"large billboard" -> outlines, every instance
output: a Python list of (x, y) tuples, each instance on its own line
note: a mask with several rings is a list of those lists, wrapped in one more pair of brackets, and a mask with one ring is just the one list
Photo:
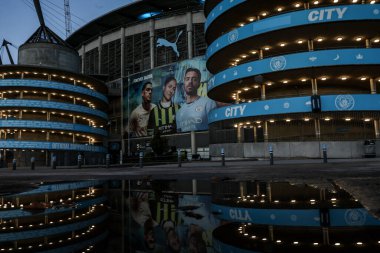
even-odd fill
[(211, 78), (211, 74), (206, 70), (206, 62), (204, 57), (198, 57), (190, 60), (186, 60), (129, 76), (128, 81), (128, 85), (125, 85), (123, 90), (124, 98), (123, 111), (124, 115), (124, 130), (131, 137), (140, 137), (152, 135), (154, 131), (158, 131), (162, 134), (169, 134), (183, 132), (208, 130), (208, 121), (207, 116), (208, 112), (217, 106), (216, 102), (207, 97), (207, 82)]

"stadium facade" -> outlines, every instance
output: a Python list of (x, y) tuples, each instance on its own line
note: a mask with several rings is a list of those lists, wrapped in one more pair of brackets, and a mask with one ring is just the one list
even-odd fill
[(380, 79), (379, 73), (380, 37), (379, 23), (380, 7), (375, 1), (280, 1), (254, 1), (236, 0), (212, 1), (205, 1), (204, 11), (207, 18), (205, 26), (205, 36), (208, 47), (206, 55), (208, 69), (214, 76), (208, 84), (208, 96), (215, 100), (232, 104), (226, 107), (215, 109), (209, 113), (210, 143), (210, 154), (217, 157), (223, 147), (227, 157), (264, 157), (269, 155), (268, 148), (273, 148), (276, 157), (321, 157), (321, 146), (327, 147), (329, 155), (333, 157), (361, 157), (369, 148), (362, 143), (372, 144), (371, 140), (379, 139), (379, 96), (377, 92)]
[[(207, 83), (211, 75), (206, 69), (204, 56), (206, 51), (206, 44), (204, 38), (204, 28), (205, 18), (203, 12), (203, 1), (196, 0), (186, 1), (176, 1), (172, 0), (160, 1), (145, 0), (147, 1), (137, 1), (113, 11), (101, 17), (94, 20), (72, 34), (66, 41), (77, 49), (82, 61), (81, 70), (83, 74), (103, 76), (109, 90), (108, 96), (110, 105), (109, 110), (109, 138), (108, 147), (114, 162), (119, 162), (120, 153), (132, 155), (142, 148), (148, 146), (155, 130), (159, 130), (169, 141), (169, 146), (173, 146), (190, 149), (193, 143), (193, 153), (208, 148), (209, 141), (206, 112), (201, 119), (199, 118), (181, 121), (189, 123), (202, 121), (202, 127), (193, 129), (187, 128), (183, 131), (176, 127), (176, 114), (185, 99), (184, 90), (184, 72), (191, 67), (198, 69), (201, 74), (196, 93), (202, 97), (207, 95)], [(143, 86), (148, 82), (152, 83), (148, 112), (158, 117), (152, 116), (151, 125), (147, 126), (147, 114), (141, 106), (143, 102)], [(175, 79), (175, 88), (167, 94), (171, 97), (166, 102), (172, 105), (171, 109), (159, 106), (164, 93), (165, 81), (171, 77)], [(138, 127), (134, 127), (137, 123), (133, 121), (137, 112), (140, 112)], [(203, 111), (203, 107), (197, 107), (199, 111)], [(146, 116), (140, 116), (144, 111)]]

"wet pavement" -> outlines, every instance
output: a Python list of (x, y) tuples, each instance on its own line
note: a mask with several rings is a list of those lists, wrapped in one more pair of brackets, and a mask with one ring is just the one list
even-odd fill
[(83, 166), (80, 170), (76, 167), (58, 167), (54, 170), (49, 167), (36, 167), (35, 171), (28, 167), (18, 168), (14, 171), (8, 168), (0, 168), (0, 176), (3, 181), (31, 182), (46, 181), (64, 181), (98, 179), (134, 179), (149, 178), (153, 180), (158, 179), (192, 179), (217, 181), (232, 180), (286, 181), (294, 183), (305, 183), (322, 187), (330, 187), (332, 181), (360, 200), (363, 205), (373, 214), (380, 218), (380, 158), (367, 158), (363, 159), (329, 159), (327, 164), (321, 159), (293, 160), (275, 160), (273, 165), (269, 165), (269, 160), (227, 160), (224, 167), (220, 161), (201, 161), (183, 162), (180, 168), (177, 164), (160, 164), (145, 166), (141, 168), (136, 164), (113, 165), (108, 168), (104, 166)]

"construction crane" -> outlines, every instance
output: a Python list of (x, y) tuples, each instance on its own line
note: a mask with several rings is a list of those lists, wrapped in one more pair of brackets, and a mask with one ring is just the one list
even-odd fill
[[(18, 48), (13, 45), (13, 44), (4, 39), (3, 38), (2, 46), (1, 44), (0, 50), (4, 47), (6, 49), (8, 56), (9, 59), (11, 64), (14, 65), (14, 62), (8, 46), (9, 45), (10, 45), (16, 48)], [(3, 64), (0, 56), (0, 65), (4, 65)]]
[(71, 33), (72, 29), (71, 19), (70, 6), (69, 0), (64, 0), (64, 5), (65, 19), (66, 35), (67, 38)]

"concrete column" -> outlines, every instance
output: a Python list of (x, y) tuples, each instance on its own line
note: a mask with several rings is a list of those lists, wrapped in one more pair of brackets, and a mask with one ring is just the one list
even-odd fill
[(309, 2), (305, 2), (304, 4), (304, 8), (305, 10), (310, 8), (310, 6)]
[(259, 49), (259, 58), (260, 60), (264, 58), (263, 54), (263, 50), (261, 49)]
[(243, 126), (238, 125), (237, 130), (237, 142), (239, 143), (243, 143), (244, 141), (244, 130)]
[(187, 23), (187, 35), (188, 53), (188, 59), (194, 58), (193, 57), (193, 21), (192, 12), (187, 12), (187, 17), (186, 15)]
[(308, 40), (308, 51), (314, 51), (314, 45), (313, 40)]
[(197, 154), (197, 150), (196, 137), (195, 131), (191, 131), (191, 151), (192, 155)]
[(121, 101), (121, 105), (120, 118), (120, 125), (121, 151), (121, 155), (124, 156), (125, 152), (125, 141), (123, 137), (124, 125), (123, 126), (124, 116), (124, 110), (123, 112), (124, 105), (123, 107), (124, 101), (124, 97), (123, 90), (124, 86), (125, 70), (125, 64), (124, 66), (125, 58), (125, 28), (121, 28), (120, 34), (121, 38), (121, 82), (120, 89), (121, 98), (120, 96)]
[(317, 80), (316, 78), (312, 78), (311, 80), (312, 88), (312, 93), (313, 95), (317, 95), (318, 93), (318, 89)]
[(243, 197), (247, 194), (247, 183), (245, 182), (240, 182), (239, 185), (240, 193), (240, 197), (244, 198)]
[(85, 72), (85, 45), (83, 44), (81, 48), (82, 55), (81, 56), (81, 62), (82, 60), (81, 65), (81, 71), (83, 75)]
[(263, 132), (264, 136), (264, 142), (268, 142), (269, 137), (268, 132), (268, 121), (265, 120), (263, 123), (264, 123), (264, 134)]
[(101, 65), (102, 61), (102, 47), (103, 43), (102, 36), (99, 36), (98, 39), (98, 55), (99, 53), (98, 62), (98, 74), (102, 74), (102, 69)]
[(267, 194), (269, 202), (272, 202), (272, 197), (271, 188), (271, 184), (269, 181), (266, 185)]
[(371, 43), (369, 39), (367, 39), (366, 38), (365, 43), (366, 48), (371, 48)]
[(370, 78), (370, 88), (371, 94), (376, 94), (377, 92), (375, 80), (372, 78)]
[(379, 139), (380, 137), (379, 126), (379, 122), (376, 118), (374, 121), (374, 125), (375, 135), (376, 139)]
[(154, 19), (150, 19), (149, 28), (150, 28), (149, 33), (150, 31), (150, 64), (152, 69), (154, 68), (155, 62), (155, 28), (155, 21)]
[(255, 126), (253, 127), (254, 137), (254, 141), (256, 144), (257, 140), (257, 127)]
[(240, 93), (238, 92), (237, 91), (236, 96), (235, 104), (239, 104), (240, 99), (239, 96)]
[(261, 87), (261, 100), (265, 100), (266, 98), (266, 88), (265, 84), (262, 84)]
[(320, 121), (317, 117), (315, 120), (314, 118), (315, 131), (315, 135), (317, 140), (320, 140), (321, 134), (320, 125)]

